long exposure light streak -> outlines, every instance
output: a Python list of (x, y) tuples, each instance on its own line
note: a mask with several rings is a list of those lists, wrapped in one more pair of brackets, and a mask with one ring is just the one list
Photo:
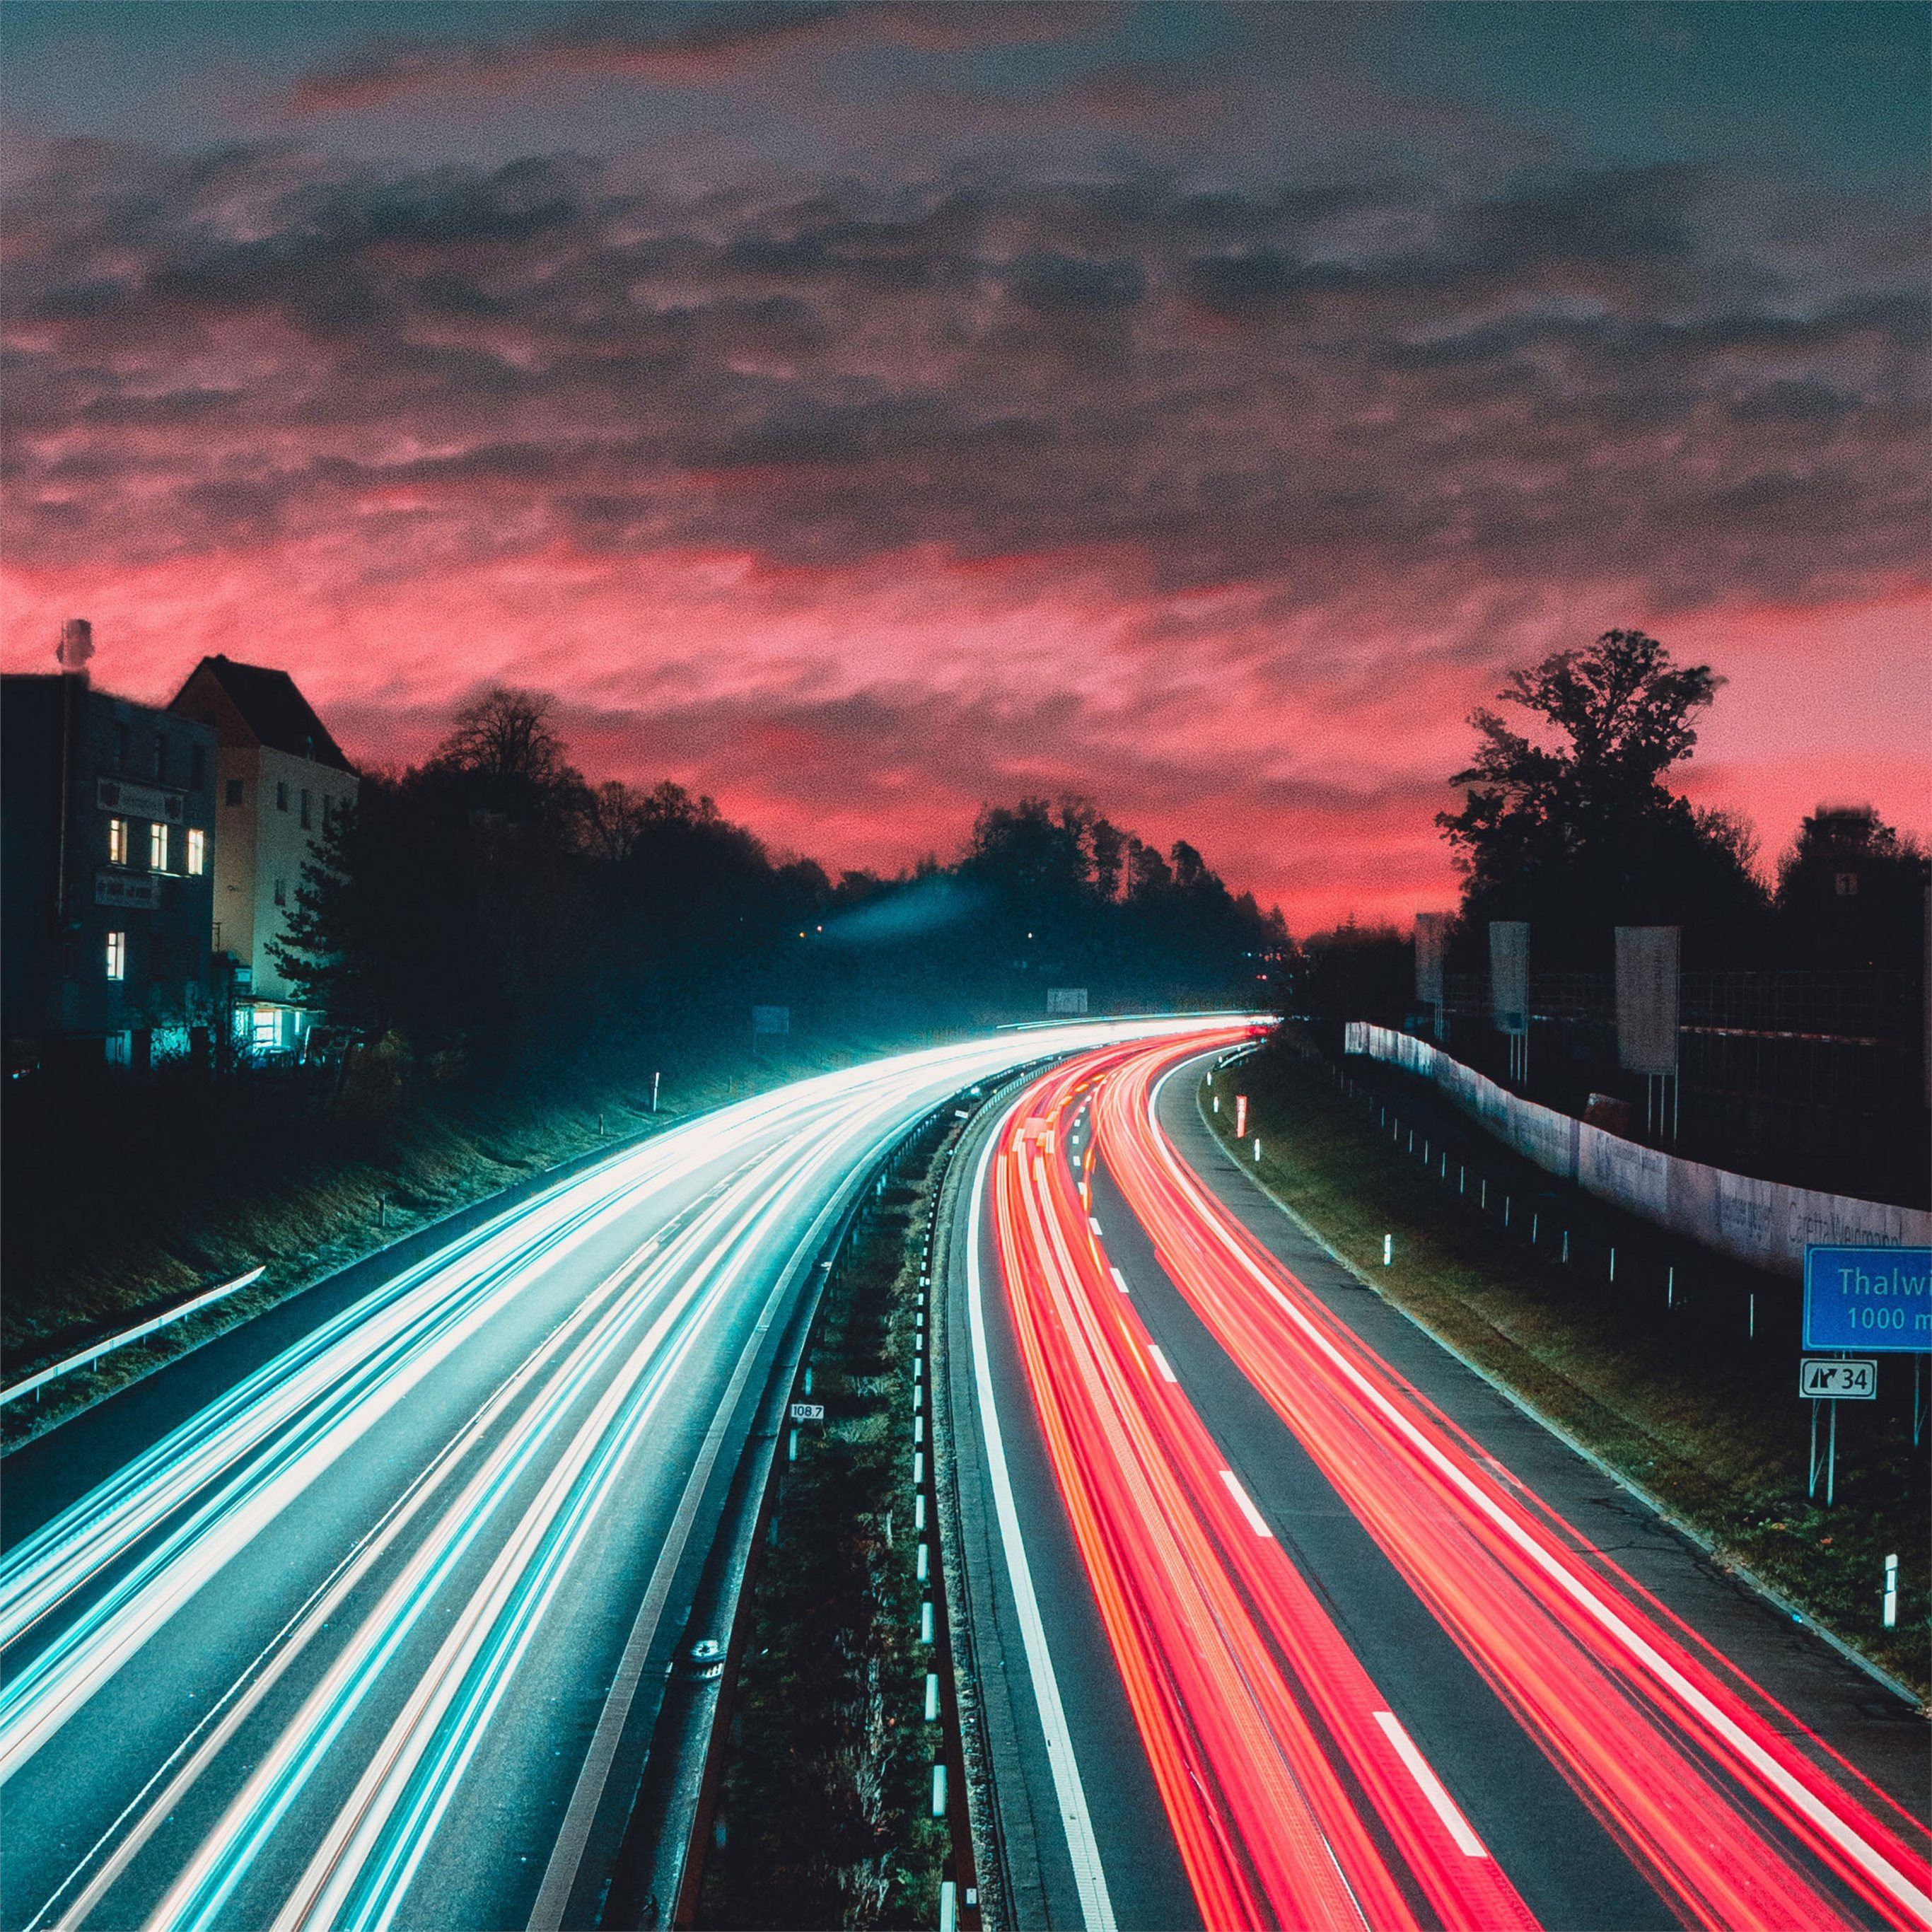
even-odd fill
[[(429, 1857), (460, 1824), (465, 1780), (512, 1706), (577, 1666), (579, 1646), (628, 1624), (634, 1603), (601, 1601), (613, 1536), (634, 1541), (635, 1499), (660, 1496), (656, 1521), (673, 1515), (682, 1472), (659, 1441), (672, 1408), (718, 1401), (784, 1311), (838, 1205), (899, 1132), (950, 1093), (1078, 1046), (1175, 1033), (1174, 1021), (1034, 1029), (889, 1060), (797, 1084), (688, 1124), (560, 1185), (398, 1275), (242, 1382), (0, 1560), (0, 1777), (33, 1779), (36, 1820), (56, 1840), (23, 1892), (20, 1810), (7, 1849), (10, 1923), (387, 1927), (421, 1921), (407, 1902)], [(167, 1675), (152, 1756), (75, 1758), (67, 1740), (104, 1693), (124, 1700), (160, 1646)], [(534, 1886), (548, 1844), (479, 1845), (467, 1834), (464, 1858)], [(460, 1370), (478, 1393), (453, 1412), (437, 1392)], [(540, 1750), (566, 1796), (577, 1766), (545, 1742)]]
[(1039, 1083), (1004, 1130), (993, 1183), (994, 1222), (1022, 1362), (1073, 1530), (1190, 1882), (1209, 1927), (1502, 1928), (1534, 1923), (1524, 1904), (1444, 1796), (1406, 1734), (1381, 1722), (1388, 1703), (1344, 1642), (1170, 1372), (1165, 1372), (1111, 1263), (1073, 1168), (1054, 1154), (1057, 1128), (1117, 1064), (1112, 1055), (1089, 1055)]
[[(1109, 1325), (1078, 1304), (1071, 1263), (1097, 1240), (1063, 1163), (1042, 1166), (1047, 1121), (1090, 1092), (1094, 1148), (1180, 1293), (1507, 1707), (1686, 1922), (1713, 1928), (1815, 1928), (1870, 1921), (1898, 1927), (1932, 1924), (1925, 1827), (1868, 1786), (1850, 1791), (1787, 1714), (1703, 1646), (1383, 1362), (1229, 1213), (1178, 1156), (1154, 1115), (1158, 1084), (1187, 1051), (1172, 1045), (1086, 1056), (1039, 1084), (1039, 1103), (1007, 1145), (994, 1208), (1013, 1258), (1014, 1314), (1055, 1462), (1189, 1870), (1210, 1924), (1252, 1922), (1258, 1910), (1309, 1914), (1309, 1900), (1241, 1892), (1238, 1879), (1257, 1850), (1233, 1825), (1217, 1840), (1189, 1785), (1225, 1726), (1216, 1706), (1163, 1708), (1153, 1686), (1182, 1664), (1147, 1604), (1124, 1592), (1120, 1567), (1150, 1532), (1124, 1518), (1130, 1492), (1112, 1465), (1131, 1446), (1073, 1408), (1076, 1398), (1097, 1414), (1094, 1372), (1070, 1358), (1076, 1334), (1098, 1355)], [(1110, 1292), (1115, 1360), (1146, 1345)], [(1163, 1512), (1174, 1505), (1140, 1492), (1132, 1508)], [(1243, 1540), (1221, 1539), (1219, 1561), (1238, 1562)], [(1034, 1226), (1052, 1214), (1059, 1233), (1043, 1240)], [(1298, 1669), (1312, 1696), (1313, 1653)], [(1168, 1387), (1166, 1358), (1155, 1358), (1154, 1380)], [(1250, 1535), (1246, 1550), (1279, 1547)]]

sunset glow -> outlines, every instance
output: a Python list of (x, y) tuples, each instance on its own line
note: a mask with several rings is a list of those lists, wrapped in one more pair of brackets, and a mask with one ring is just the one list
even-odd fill
[[(103, 683), (152, 700), (214, 651), (291, 670), (353, 758), (379, 766), (419, 758), (487, 680), (545, 688), (586, 772), (705, 790), (778, 848), (888, 871), (958, 844), (982, 802), (1072, 791), (1160, 842), (1184, 836), (1295, 927), (1447, 903), (1454, 882), (1432, 819), (1470, 742), (1463, 718), (1510, 666), (1614, 625), (1640, 625), (1728, 678), (1685, 780), (1696, 800), (1748, 812), (1770, 862), (1820, 798), (1868, 799), (1906, 829), (1932, 830), (1924, 749), (1932, 718), (1920, 210), (1925, 53), (1886, 7), (1760, 10), (1160, 8), (417, 9), (392, 34), (360, 8), (10, 8), (10, 242), (4, 663), (46, 668), (61, 619), (93, 620)], [(1591, 82), (1612, 71), (1638, 113), (1599, 114)]]

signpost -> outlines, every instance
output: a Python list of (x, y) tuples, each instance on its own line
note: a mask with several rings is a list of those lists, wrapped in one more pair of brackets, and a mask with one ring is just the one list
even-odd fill
[(1438, 1042), (1448, 1038), (1444, 998), (1444, 950), (1450, 915), (1444, 913), (1418, 913), (1413, 920), (1416, 997), (1429, 1010), (1433, 1036)]
[[(1840, 1352), (1834, 1358), (1807, 1355), (1800, 1360), (1800, 1394), (1812, 1402), (1808, 1494), (1815, 1494), (1818, 1474), (1818, 1404), (1831, 1403), (1825, 1464), (1826, 1506), (1834, 1501), (1838, 1402), (1876, 1400), (1878, 1354), (1913, 1355), (1912, 1432), (1915, 1445), (1919, 1436), (1922, 1355), (1932, 1348), (1932, 1248), (1808, 1244), (1804, 1255), (1802, 1343), (1807, 1350)], [(1856, 1358), (1845, 1352), (1855, 1348), (1869, 1352)]]
[[(1646, 1076), (1647, 1130), (1654, 1124), (1660, 1138), (1667, 1126), (1671, 1139), (1677, 1136), (1681, 928), (1675, 926), (1616, 926), (1615, 986), (1619, 1064), (1624, 1070), (1642, 1072)], [(1670, 1100), (1667, 1114), (1665, 1103), (1667, 1082)]]
[(822, 1403), (794, 1402), (790, 1406), (790, 1420), (795, 1424), (808, 1422), (823, 1422), (825, 1414), (825, 1407)]
[(1932, 1350), (1932, 1293), (1928, 1293), (1928, 1276), (1932, 1276), (1932, 1248), (1808, 1245), (1805, 1251), (1803, 1342), (1808, 1349), (1869, 1349), (1882, 1353), (1918, 1353)]
[(1528, 954), (1530, 928), (1527, 922), (1492, 921), (1489, 926), (1492, 1023), (1510, 1040), (1510, 1077), (1526, 1083), (1529, 1013)]
[(1816, 1399), (1875, 1400), (1876, 1397), (1876, 1359), (1856, 1359), (1839, 1357), (1807, 1357), (1800, 1359), (1800, 1396)]

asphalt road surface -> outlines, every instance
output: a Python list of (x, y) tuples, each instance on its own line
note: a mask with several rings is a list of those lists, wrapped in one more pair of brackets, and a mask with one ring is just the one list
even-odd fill
[(352, 1298), (315, 1290), (266, 1318), (281, 1347), (251, 1358), (247, 1331), (177, 1364), (8, 1459), (8, 1547), (0, 1562), (0, 1919), (6, 1927), (499, 1928), (595, 1923), (639, 1781), (653, 1718), (738, 1462), (822, 1242), (878, 1154), (946, 1097), (1042, 1055), (1175, 1028), (1172, 1022), (1012, 1032), (802, 1082), (688, 1124), (543, 1190)]
[(1046, 1073), (962, 1150), (971, 1185), (948, 1228), (946, 1401), (975, 1682), (1000, 1842), (989, 1879), (1016, 1926), (1408, 1928), (1789, 1928), (1932, 1924), (1924, 1723), (1865, 1675), (1724, 1576), (1687, 1542), (1352, 1276), (1265, 1196), (1205, 1129), (1196, 1099), (1202, 1045), (1225, 1049), (1226, 1036), (1094, 1052)]

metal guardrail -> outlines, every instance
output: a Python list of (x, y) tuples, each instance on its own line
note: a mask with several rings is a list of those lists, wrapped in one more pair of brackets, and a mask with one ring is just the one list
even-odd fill
[(4, 1406), (78, 1369), (92, 1366), (101, 1358), (171, 1324), (253, 1283), (265, 1274), (265, 1266), (260, 1266), (123, 1332), (103, 1340), (0, 1390), (0, 1406)]

